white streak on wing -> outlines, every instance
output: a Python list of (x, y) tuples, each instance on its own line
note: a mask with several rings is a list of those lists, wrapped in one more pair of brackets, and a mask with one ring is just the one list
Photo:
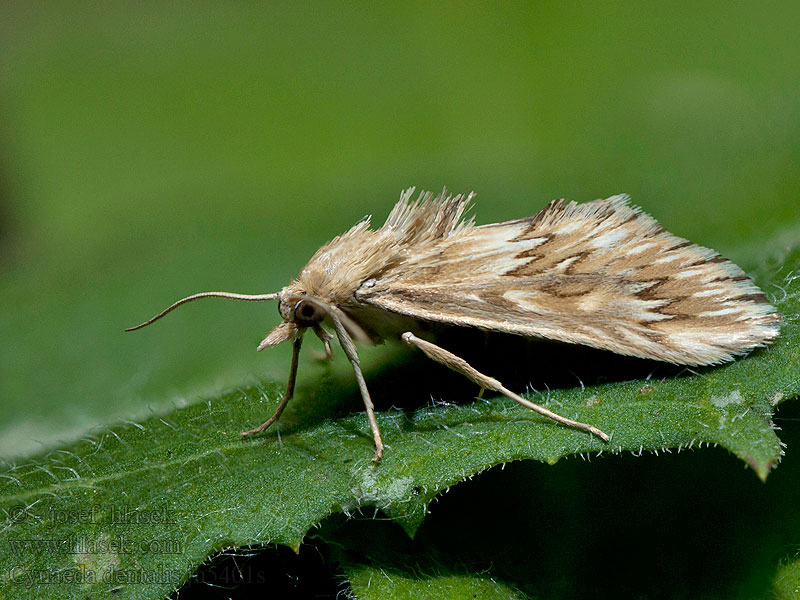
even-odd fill
[[(490, 258), (499, 255), (508, 255), (509, 259), (516, 254), (536, 248), (548, 240), (548, 238), (535, 238), (517, 241), (512, 240), (526, 230), (524, 225), (502, 227), (478, 227), (468, 238), (454, 241), (455, 247), (459, 248), (464, 242), (468, 243), (474, 249), (469, 258)], [(440, 255), (437, 259), (440, 264), (444, 264), (463, 261), (465, 257), (456, 251), (457, 256), (450, 258), (445, 258)]]
[(683, 347), (687, 347), (698, 353), (707, 352), (714, 346), (724, 346), (736, 345), (736, 335), (733, 335), (729, 332), (715, 332), (711, 331), (693, 332), (683, 332), (675, 331), (670, 333), (669, 337)]
[(722, 294), (726, 294), (730, 291), (723, 288), (712, 288), (711, 289), (695, 292), (692, 296), (698, 297), (702, 297)]
[(741, 312), (741, 307), (734, 308), (727, 308), (714, 311), (706, 311), (699, 314), (699, 316), (703, 317), (707, 317), (720, 316), (734, 313)]
[[(632, 282), (628, 284), (630, 289), (634, 293), (638, 293), (645, 290), (650, 288), (660, 282), (656, 280), (654, 281)], [(635, 273), (635, 269), (630, 272)]]
[(715, 343), (715, 335), (708, 332), (697, 333), (695, 332), (682, 332), (674, 331), (669, 333), (669, 337), (673, 342), (681, 347), (686, 348), (695, 353), (701, 353), (708, 352), (710, 346)]
[(525, 244), (530, 244), (531, 247), (537, 247), (547, 241), (548, 241), (548, 238), (531, 238), (524, 241)]
[(579, 310), (588, 313), (600, 312), (615, 313), (627, 321), (636, 321), (647, 322), (667, 320), (674, 317), (660, 313), (655, 311), (667, 303), (667, 300), (645, 300), (630, 298), (609, 297), (602, 294), (589, 294), (580, 300), (577, 306)]
[(502, 297), (519, 305), (519, 306), (535, 314), (542, 314), (542, 306), (536, 303), (536, 297), (541, 295), (540, 293), (532, 290), (521, 290), (511, 289), (503, 293)]
[[(527, 224), (504, 225), (494, 224), (476, 227), (469, 235), (471, 240), (472, 239), (486, 243), (503, 245), (509, 243), (515, 238), (524, 233), (527, 229)], [(535, 246), (544, 242), (548, 238), (532, 238), (534, 239), (525, 240), (521, 243), (534, 245)]]
[(652, 311), (644, 312), (637, 317), (640, 321), (654, 322), (668, 320), (673, 319), (674, 315), (665, 314), (657, 312)]
[(561, 225), (554, 229), (554, 233), (559, 234), (567, 234), (572, 233), (578, 230), (584, 229), (586, 225), (584, 221), (576, 219), (577, 220), (573, 220), (565, 222)]
[(653, 262), (656, 264), (671, 262), (679, 259), (683, 257), (679, 254), (672, 254), (657, 259)]
[(657, 312), (658, 309), (668, 303), (666, 299), (652, 300), (647, 300), (635, 299), (620, 305), (623, 309), (623, 313), (626, 319), (643, 322), (653, 322), (667, 320), (674, 318), (674, 316)]
[(629, 248), (626, 248), (625, 251), (628, 254), (636, 254), (642, 252), (651, 248), (657, 246), (657, 244), (652, 242), (645, 242)]
[(578, 255), (568, 257), (555, 265), (554, 265), (551, 271), (554, 272), (563, 272), (572, 264), (580, 258)]
[[(508, 242), (504, 247), (496, 247), (482, 251), (477, 251), (470, 254), (468, 258), (473, 259), (483, 257), (491, 257), (497, 255), (509, 255), (509, 257), (517, 253), (530, 249), (529, 245), (523, 242), (516, 242), (512, 243)], [(444, 264), (456, 262), (457, 263), (461, 262), (465, 259), (465, 255), (458, 255), (447, 259), (440, 257), (436, 260), (441, 264)]]
[(595, 248), (603, 248), (610, 249), (619, 245), (619, 242), (628, 237), (630, 232), (627, 230), (618, 228), (598, 236), (591, 240), (591, 245)]

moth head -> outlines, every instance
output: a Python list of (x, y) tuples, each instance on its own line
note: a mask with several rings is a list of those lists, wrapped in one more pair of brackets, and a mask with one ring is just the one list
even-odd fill
[(324, 340), (328, 335), (321, 330), (323, 322), (335, 329), (338, 336), (345, 335), (355, 340), (363, 343), (374, 344), (374, 340), (367, 334), (362, 326), (335, 304), (324, 300), (306, 292), (296, 281), (282, 290), (279, 303), (279, 311), (284, 322), (267, 336), (260, 346), (259, 350), (271, 345), (290, 339), (302, 334), (308, 328), (313, 329), (317, 336)]
[(258, 346), (259, 351), (286, 341), (293, 340), (302, 335), (307, 328), (312, 328), (321, 339), (327, 339), (329, 335), (322, 331), (321, 323), (329, 316), (338, 329), (342, 329), (353, 338), (359, 341), (371, 343), (371, 339), (357, 323), (337, 307), (308, 294), (303, 290), (298, 289), (295, 281), (280, 292), (268, 294), (250, 295), (227, 292), (202, 292), (181, 299), (146, 321), (124, 331), (134, 331), (150, 325), (181, 305), (202, 298), (215, 297), (246, 301), (258, 301), (279, 300), (278, 306), (283, 322), (271, 331)]
[(293, 323), (300, 328), (313, 327), (323, 321), (328, 312), (328, 305), (317, 299), (304, 293), (298, 294), (282, 293), (279, 302), (279, 312), (284, 321)]
[(305, 331), (309, 327), (317, 329), (326, 316), (325, 304), (303, 293), (294, 294), (285, 290), (280, 293), (278, 308), (283, 322), (273, 329), (269, 333), (259, 345), (257, 349), (259, 351), (282, 342), (292, 340)]

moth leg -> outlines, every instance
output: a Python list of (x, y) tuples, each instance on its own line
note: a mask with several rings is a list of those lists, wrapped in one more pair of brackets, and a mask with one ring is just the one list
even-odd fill
[(587, 431), (600, 437), (605, 441), (609, 441), (609, 436), (594, 426), (575, 421), (561, 416), (541, 406), (531, 402), (506, 388), (497, 380), (481, 373), (475, 369), (463, 359), (430, 342), (420, 339), (410, 332), (406, 332), (401, 335), (403, 341), (409, 345), (415, 346), (421, 350), (430, 358), (465, 376), (483, 389), (487, 389), (498, 392), (526, 407), (540, 414), (565, 425)]
[(321, 356), (317, 355), (320, 360), (333, 360), (333, 355), (330, 342), (332, 338), (331, 334), (316, 323), (313, 328), (314, 332), (324, 345), (325, 351), (325, 355)]
[(269, 419), (259, 426), (241, 433), (241, 437), (246, 437), (264, 432), (267, 429), (273, 424), (279, 420), (288, 403), (293, 396), (295, 385), (298, 366), (300, 349), (302, 344), (302, 335), (298, 335), (293, 342), (293, 352), (288, 383), (284, 397), (274, 413)]
[(382, 440), (374, 408), (360, 365), (355, 344), (338, 317), (334, 312), (329, 312), (335, 326), (336, 333), (340, 343), (354, 370), (373, 436), (376, 450), (371, 462), (376, 463), (380, 461), (382, 456), (384, 446)]

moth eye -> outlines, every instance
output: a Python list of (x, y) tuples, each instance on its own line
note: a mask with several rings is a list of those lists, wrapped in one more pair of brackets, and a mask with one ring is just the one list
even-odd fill
[(295, 318), (302, 321), (318, 322), (322, 320), (324, 315), (320, 309), (310, 302), (301, 301), (296, 305), (295, 312)]

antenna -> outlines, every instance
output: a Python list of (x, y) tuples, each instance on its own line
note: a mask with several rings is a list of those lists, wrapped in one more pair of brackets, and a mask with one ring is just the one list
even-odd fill
[(252, 295), (243, 294), (228, 292), (203, 292), (188, 296), (179, 300), (153, 317), (139, 325), (125, 329), (126, 332), (138, 330), (151, 324), (181, 305), (201, 298), (214, 297), (231, 299), (245, 301), (265, 301), (279, 299), (280, 293)]

